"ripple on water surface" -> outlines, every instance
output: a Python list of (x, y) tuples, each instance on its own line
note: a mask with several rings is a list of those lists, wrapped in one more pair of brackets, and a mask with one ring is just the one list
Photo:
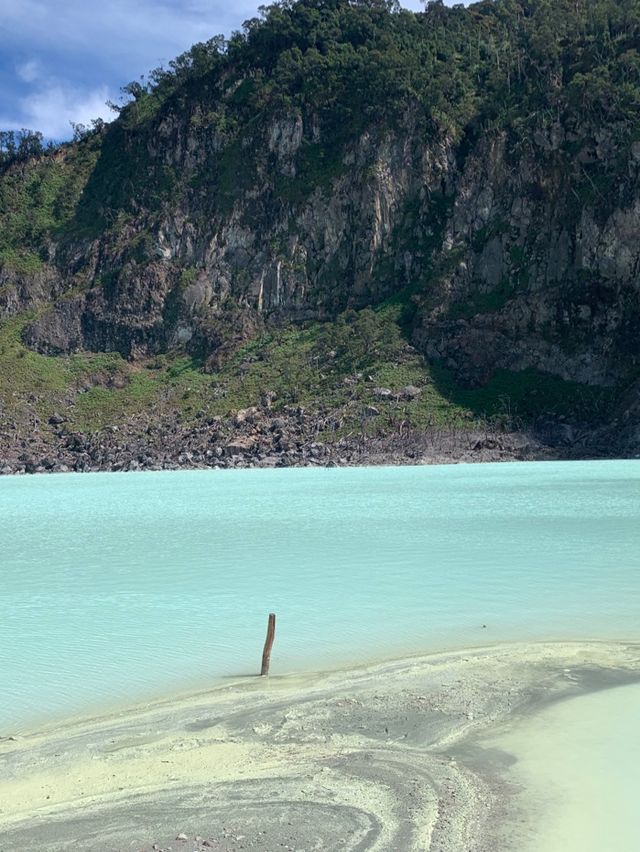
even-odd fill
[(21, 727), (38, 720), (118, 704), (257, 670), (268, 610), (279, 616), (273, 671), (340, 665), (438, 648), (526, 638), (575, 637), (637, 638), (640, 595), (640, 461), (618, 461), (398, 468), (263, 470), (7, 477), (0, 479), (0, 549), (3, 584), (0, 590), (0, 724)]

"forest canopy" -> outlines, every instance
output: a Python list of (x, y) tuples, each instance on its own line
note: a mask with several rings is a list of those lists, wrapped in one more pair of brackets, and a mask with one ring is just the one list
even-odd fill
[(636, 0), (485, 0), (467, 7), (428, 2), (423, 13), (407, 12), (394, 0), (286, 0), (266, 6), (227, 41), (221, 35), (197, 45), (164, 68), (153, 70), (146, 81), (131, 83), (122, 90), (132, 101), (120, 109), (132, 119), (150, 114), (180, 90), (206, 80), (221, 86), (219, 112), (234, 112), (236, 119), (267, 108), (298, 108), (316, 112), (336, 128), (356, 116), (392, 115), (413, 102), (449, 131), (457, 133), (472, 119), (503, 123), (533, 115), (591, 114), (623, 122), (636, 121), (640, 104), (640, 3)]

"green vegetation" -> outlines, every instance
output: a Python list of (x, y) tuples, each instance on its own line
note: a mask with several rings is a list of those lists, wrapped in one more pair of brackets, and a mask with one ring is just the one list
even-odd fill
[[(558, 125), (574, 130), (560, 151), (572, 164), (591, 126), (605, 123), (615, 128), (618, 144), (638, 138), (640, 107), (640, 9), (636, 0), (484, 0), (467, 8), (429, 1), (423, 14), (402, 10), (395, 0), (284, 0), (264, 7), (227, 41), (221, 35), (196, 45), (167, 65), (124, 87), (119, 119), (106, 128), (96, 121), (92, 130), (75, 127), (76, 143), (53, 152), (44, 148), (38, 133), (0, 132), (0, 207), (0, 215), (0, 261), (33, 268), (47, 236), (65, 226), (90, 235), (112, 227), (121, 215), (160, 210), (167, 200), (215, 186), (212, 200), (225, 210), (253, 177), (256, 160), (253, 138), (267, 118), (300, 115), (306, 128), (305, 141), (298, 151), (295, 177), (280, 176), (280, 196), (296, 202), (343, 170), (342, 152), (362, 128), (394, 129), (411, 115), (427, 138), (446, 131), (465, 151), (476, 136), (496, 128), (507, 130), (515, 153), (519, 144), (530, 146), (532, 135)], [(201, 169), (186, 176), (150, 153), (159, 140), (184, 125), (201, 136), (204, 146), (216, 133), (217, 141)], [(588, 198), (611, 180), (596, 162), (584, 167), (583, 195)], [(28, 162), (30, 174), (26, 179), (18, 166)]]
[(613, 388), (584, 385), (563, 380), (555, 376), (529, 369), (521, 372), (498, 370), (485, 386), (472, 389), (461, 388), (450, 373), (437, 365), (430, 369), (439, 392), (452, 403), (486, 419), (507, 423), (519, 422), (525, 426), (541, 414), (587, 421), (591, 423), (604, 422), (619, 394), (619, 390)]
[[(431, 2), (418, 14), (401, 9), (396, 0), (283, 0), (265, 7), (228, 40), (216, 36), (123, 90), (126, 100), (112, 125), (76, 129), (74, 142), (51, 150), (37, 133), (0, 133), (0, 271), (5, 281), (15, 273), (29, 276), (58, 263), (70, 293), (84, 287), (82, 258), (100, 257), (92, 285), (111, 298), (150, 263), (166, 263), (158, 253), (157, 230), (179, 208), (200, 252), (206, 223), (217, 221), (242, 198), (239, 216), (258, 222), (283, 215), (295, 237), (296, 207), (317, 190), (329, 191), (336, 178), (353, 168), (365, 184), (376, 167), (357, 144), (363, 129), (372, 137), (371, 151), (389, 132), (410, 133), (428, 148), (434, 140), (453, 142), (460, 166), (481, 140), (504, 137), (515, 168), (522, 152), (541, 161), (552, 179), (522, 186), (534, 204), (546, 199), (575, 222), (587, 203), (601, 212), (620, 200), (620, 177), (628, 168), (628, 146), (640, 137), (640, 5), (637, 0), (483, 0), (468, 7)], [(499, 310), (526, 284), (533, 240), (511, 246), (507, 211), (476, 232), (469, 246), (457, 244), (441, 250), (454, 199), (445, 175), (440, 186), (417, 186), (389, 238), (391, 249), (373, 271), (378, 294), (394, 292), (399, 257), (414, 255), (415, 281), (377, 307), (335, 315), (348, 303), (336, 258), (312, 270), (319, 303), (335, 321), (267, 331), (234, 350), (235, 342), (218, 335), (229, 358), (210, 375), (192, 353), (176, 352), (134, 365), (113, 354), (48, 357), (26, 350), (19, 336), (29, 317), (0, 320), (0, 402), (11, 417), (30, 405), (42, 418), (63, 407), (75, 428), (92, 431), (149, 409), (176, 412), (187, 422), (257, 404), (263, 391), (274, 391), (274, 409), (299, 404), (335, 422), (330, 434), (394, 429), (399, 421), (422, 428), (471, 425), (477, 420), (527, 421), (544, 412), (597, 419), (613, 404), (616, 393), (574, 385), (538, 373), (496, 373), (484, 388), (462, 390), (447, 371), (428, 364), (406, 343), (414, 313), (442, 305), (442, 285), (470, 249), (478, 253), (495, 237), (506, 243), (504, 279), (490, 291), (478, 289), (449, 306), (448, 318), (468, 318)], [(163, 307), (167, 327), (180, 318), (182, 292), (195, 282), (203, 257), (195, 254), (183, 270), (172, 257), (171, 282), (178, 282)], [(300, 145), (291, 143), (291, 163), (278, 160), (289, 143), (270, 144), (281, 119), (284, 133), (301, 126)], [(224, 305), (229, 339), (241, 309)], [(402, 169), (422, 174), (425, 166), (408, 158)], [(244, 259), (239, 255), (235, 281), (244, 287)], [(422, 391), (410, 400), (398, 392), (412, 384)], [(90, 239), (101, 237), (100, 249), (82, 254)], [(388, 387), (393, 394), (382, 400), (375, 387)], [(323, 254), (307, 253), (308, 269)], [(282, 264), (289, 262), (283, 237)]]
[[(300, 115), (307, 131), (297, 156), (295, 177), (280, 176), (278, 190), (282, 198), (297, 203), (318, 186), (325, 186), (343, 169), (342, 153), (364, 127), (394, 130), (411, 115), (428, 139), (445, 132), (467, 150), (471, 141), (491, 129), (505, 129), (512, 140), (512, 150), (531, 145), (532, 134), (559, 125), (578, 129), (587, 141), (590, 125), (614, 125), (619, 143), (636, 138), (640, 106), (640, 9), (634, 0), (485, 0), (466, 8), (430, 1), (422, 14), (402, 10), (394, 0), (287, 0), (266, 6), (227, 41), (221, 35), (197, 45), (165, 67), (153, 70), (146, 81), (127, 84), (119, 119), (104, 134), (102, 154), (77, 211), (78, 228), (106, 228), (122, 211), (159, 210), (168, 199), (216, 186), (213, 201), (224, 212), (255, 176), (257, 131), (272, 117)], [(186, 179), (149, 154), (160, 136), (182, 125), (197, 133), (206, 147), (215, 133), (218, 141), (202, 167)], [(560, 150), (569, 165), (575, 161), (576, 141), (572, 139)], [(585, 184), (597, 186), (598, 163), (585, 168)]]
[(0, 131), (0, 170), (5, 169), (13, 163), (24, 162), (32, 158), (41, 156), (54, 147), (51, 143), (45, 146), (42, 133), (24, 129), (20, 131)]
[(17, 160), (0, 175), (0, 267), (5, 266), (20, 273), (36, 272), (47, 258), (47, 242), (58, 235), (72, 221), (79, 198), (94, 167), (99, 153), (100, 139), (98, 134), (93, 134), (74, 146), (67, 146), (31, 160), (26, 164)]
[[(20, 334), (32, 315), (0, 322), (0, 401), (6, 413), (19, 418), (35, 399), (34, 411), (44, 420), (59, 410), (69, 417), (70, 428), (91, 431), (113, 425), (146, 411), (175, 414), (185, 423), (201, 421), (203, 417), (226, 416), (244, 408), (260, 404), (265, 391), (274, 394), (273, 411), (277, 413), (289, 405), (301, 406), (333, 426), (320, 434), (324, 440), (333, 440), (346, 434), (383, 434), (395, 431), (400, 423), (420, 429), (471, 428), (484, 423), (517, 426), (530, 422), (542, 412), (593, 421), (603, 418), (617, 395), (614, 390), (578, 385), (532, 371), (520, 373), (498, 372), (484, 388), (462, 389), (446, 369), (429, 364), (406, 343), (398, 323), (402, 306), (395, 304), (378, 310), (348, 311), (335, 322), (282, 329), (264, 334), (241, 347), (222, 369), (206, 375), (197, 361), (183, 354), (165, 355), (133, 365), (116, 354), (85, 354), (62, 357), (44, 356), (24, 348)], [(421, 389), (414, 399), (403, 398), (402, 391), (407, 385)], [(380, 399), (376, 388), (391, 390), (391, 397)]]

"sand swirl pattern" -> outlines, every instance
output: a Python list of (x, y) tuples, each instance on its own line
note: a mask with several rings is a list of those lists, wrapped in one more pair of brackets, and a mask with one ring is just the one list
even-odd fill
[(114, 716), (80, 722), (0, 743), (0, 834), (5, 849), (98, 852), (192, 850), (348, 850), (352, 852), (399, 850), (498, 852), (509, 847), (504, 829), (519, 818), (508, 775), (509, 754), (485, 745), (486, 736), (555, 701), (605, 687), (640, 681), (640, 646), (595, 642), (514, 645), (443, 654), (355, 670), (305, 677), (257, 679), (179, 701), (159, 703)]

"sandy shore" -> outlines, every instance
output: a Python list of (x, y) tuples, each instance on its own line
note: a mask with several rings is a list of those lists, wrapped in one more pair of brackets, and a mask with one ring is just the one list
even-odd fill
[(492, 850), (506, 848), (504, 826), (517, 817), (516, 792), (509, 777), (510, 754), (485, 744), (495, 732), (558, 700), (640, 680), (640, 644), (592, 642), (512, 645), (453, 652), (349, 671), (252, 680), (181, 699), (148, 705), (114, 716), (72, 722), (51, 730), (0, 740), (0, 852), (23, 850), (190, 850), (401, 850)]

